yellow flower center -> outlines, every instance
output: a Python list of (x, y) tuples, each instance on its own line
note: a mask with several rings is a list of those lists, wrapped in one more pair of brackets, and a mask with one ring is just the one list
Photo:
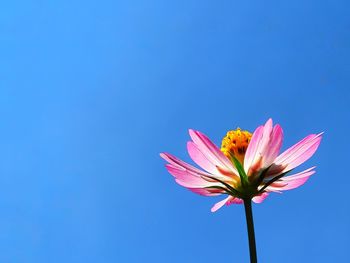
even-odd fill
[(243, 164), (244, 156), (249, 143), (251, 139), (252, 135), (251, 133), (247, 131), (243, 131), (239, 128), (235, 129), (237, 130), (232, 130), (227, 132), (226, 136), (224, 137), (222, 141), (221, 150), (229, 159), (232, 154), (236, 158)]

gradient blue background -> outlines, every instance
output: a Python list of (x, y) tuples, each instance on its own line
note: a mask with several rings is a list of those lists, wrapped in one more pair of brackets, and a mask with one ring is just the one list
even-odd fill
[(262, 204), (254, 206), (259, 262), (348, 262), (350, 235), (349, 189), (350, 185), (349, 165), (350, 35), (349, 1), (196, 1), (188, 0), (166, 1), (9, 1), (1, 3), (0, 16), (0, 263), (97, 262), (135, 263), (142, 262), (248, 262), (248, 250), (243, 206), (229, 206), (212, 215), (209, 208), (221, 198), (207, 198), (195, 195), (177, 185), (166, 171), (158, 154), (166, 150), (190, 162), (186, 152), (187, 128), (194, 128), (202, 131), (219, 144), (227, 130), (239, 127), (252, 131), (270, 117), (283, 126), (285, 133), (284, 149), (310, 133), (326, 131), (321, 147), (312, 159), (300, 169), (318, 165), (317, 174), (303, 187), (282, 195), (274, 194)]

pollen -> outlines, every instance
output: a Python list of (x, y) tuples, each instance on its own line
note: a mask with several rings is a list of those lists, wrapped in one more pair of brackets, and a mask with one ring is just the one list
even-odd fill
[(235, 129), (237, 130), (232, 130), (227, 132), (226, 136), (223, 138), (221, 146), (221, 150), (229, 159), (232, 154), (236, 158), (243, 164), (244, 156), (252, 136), (252, 134), (251, 133), (247, 131), (243, 131), (239, 128)]

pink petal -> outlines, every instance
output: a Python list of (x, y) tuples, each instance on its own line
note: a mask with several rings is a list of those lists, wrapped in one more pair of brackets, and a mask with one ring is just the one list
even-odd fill
[(207, 158), (207, 156), (202, 153), (199, 148), (194, 142), (191, 141), (187, 143), (187, 146), (188, 152), (190, 156), (194, 162), (205, 170), (212, 174), (218, 173), (217, 165)]
[[(288, 171), (298, 166), (310, 158), (314, 154), (318, 147), (321, 141), (322, 137), (322, 133), (316, 135), (312, 134), (306, 137), (302, 140), (285, 151), (277, 157), (274, 163), (275, 168), (276, 167), (280, 166), (284, 168), (280, 173), (285, 172), (283, 171)], [(272, 166), (272, 170), (274, 170), (273, 168)]]
[(209, 175), (210, 177), (210, 174), (195, 167), (183, 161), (172, 155), (168, 153), (161, 153), (160, 155), (163, 159), (167, 161), (171, 164), (178, 167), (182, 167), (189, 171), (193, 172), (194, 173), (199, 175), (197, 176), (203, 176), (201, 175), (207, 176)]
[(271, 184), (270, 185), (271, 187), (278, 188), (278, 189), (287, 185), (287, 183), (280, 181), (282, 180), (277, 180), (279, 181), (274, 182)]
[(276, 190), (280, 191), (287, 190), (291, 190), (296, 188), (304, 184), (309, 178), (309, 177), (315, 173), (314, 168), (316, 167), (312, 167), (296, 174), (289, 176), (284, 177), (277, 181), (277, 182), (282, 184), (280, 186), (275, 184), (268, 187), (267, 189), (270, 190)]
[(272, 188), (268, 187), (265, 189), (265, 191), (270, 192), (272, 192), (282, 194), (282, 191)]
[(269, 194), (270, 193), (264, 192), (263, 193), (252, 198), (253, 202), (257, 203), (261, 203), (266, 199)]
[(272, 132), (271, 137), (269, 144), (264, 153), (264, 167), (267, 167), (271, 165), (278, 155), (283, 141), (283, 131), (280, 125), (276, 124), (278, 125), (275, 125)]
[(315, 173), (315, 170), (313, 170), (317, 167), (315, 166), (312, 167), (298, 173), (291, 175), (283, 177), (280, 180), (288, 182), (288, 181), (292, 181), (296, 179), (305, 178), (303, 177), (308, 177)]
[(283, 137), (283, 133), (281, 127), (277, 124), (274, 128), (272, 120), (273, 119), (269, 119), (264, 126), (261, 126), (256, 129), (248, 146), (245, 157), (244, 164), (244, 168), (247, 174), (249, 175), (263, 168), (270, 166), (278, 154), (282, 143)]
[(261, 153), (264, 157), (264, 153), (265, 153), (268, 146), (269, 146), (270, 138), (271, 140), (271, 135), (273, 127), (273, 122), (271, 118), (265, 123), (264, 128), (262, 138), (259, 145), (258, 152), (259, 153)]
[(305, 183), (306, 183), (306, 182), (309, 178), (310, 177), (306, 177), (298, 179), (297, 179), (290, 182), (285, 186), (278, 189), (283, 190), (291, 190), (297, 188)]
[(206, 187), (211, 186), (214, 184), (205, 180), (197, 174), (191, 172), (182, 167), (178, 167), (171, 164), (166, 164), (166, 167), (169, 173), (173, 175), (178, 181), (182, 182), (182, 185), (186, 187)]
[(227, 204), (225, 205), (238, 204), (242, 204), (243, 202), (243, 200), (239, 198), (231, 196), (228, 196), (228, 197), (221, 201), (220, 201), (214, 205), (211, 209), (211, 212), (215, 212), (219, 209), (224, 205)]
[(223, 200), (222, 200), (217, 203), (211, 208), (211, 212), (215, 212), (223, 206), (224, 206), (229, 199), (233, 197), (232, 196), (228, 196), (228, 197)]
[(234, 204), (243, 204), (243, 200), (239, 198), (235, 197), (231, 199), (225, 204), (229, 205)]
[(244, 162), (244, 169), (247, 174), (249, 170), (252, 165), (258, 149), (263, 133), (264, 126), (259, 126), (254, 132), (252, 136), (251, 140), (246, 151)]
[[(221, 193), (220, 193), (213, 191), (210, 189), (201, 188), (197, 188), (185, 187), (186, 188), (194, 193), (204, 196), (217, 196), (223, 194)], [(183, 186), (180, 182), (176, 180), (176, 181), (179, 185)]]
[(224, 170), (228, 170), (233, 172), (237, 175), (237, 172), (235, 168), (232, 164), (230, 160), (225, 156), (215, 144), (211, 142), (209, 138), (203, 134), (201, 132), (190, 129), (189, 132), (190, 136), (193, 141), (198, 147), (198, 148), (202, 153), (211, 163), (224, 169)]
[(192, 142), (188, 142), (187, 146), (188, 150), (188, 152), (193, 161), (204, 169), (210, 173), (215, 177), (221, 180), (225, 180), (236, 181), (240, 178), (239, 177), (231, 171), (227, 171), (222, 168), (218, 166), (217, 166), (210, 161), (208, 159), (200, 150), (198, 146), (194, 143)]
[(167, 153), (160, 153), (162, 158), (169, 162), (166, 166), (167, 170), (175, 177), (175, 181), (180, 185), (186, 188), (195, 193), (202, 195), (209, 196), (214, 196), (219, 195), (223, 193), (216, 189), (208, 189), (204, 187), (219, 185), (214, 182), (210, 182), (204, 179), (203, 180), (203, 176), (211, 176), (211, 175), (196, 168), (184, 162), (172, 155)]

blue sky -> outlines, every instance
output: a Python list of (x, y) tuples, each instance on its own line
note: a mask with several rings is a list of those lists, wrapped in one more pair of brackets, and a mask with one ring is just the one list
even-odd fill
[(227, 130), (239, 127), (252, 131), (270, 117), (283, 126), (285, 135), (284, 149), (311, 133), (326, 131), (320, 149), (300, 170), (317, 164), (317, 173), (304, 187), (278, 195), (272, 195), (262, 204), (254, 207), (259, 262), (345, 262), (349, 257), (350, 228), (349, 191), (350, 178), (346, 167), (349, 161), (350, 39), (349, 1), (178, 1), (63, 1), (8, 1), (0, 6), (0, 262), (13, 263), (50, 262), (131, 262), (248, 262), (248, 248), (243, 206), (229, 206), (212, 215), (210, 208), (218, 199), (198, 196), (177, 185), (166, 171), (158, 152), (168, 151), (190, 162), (186, 149), (188, 127), (201, 130), (219, 145)]

